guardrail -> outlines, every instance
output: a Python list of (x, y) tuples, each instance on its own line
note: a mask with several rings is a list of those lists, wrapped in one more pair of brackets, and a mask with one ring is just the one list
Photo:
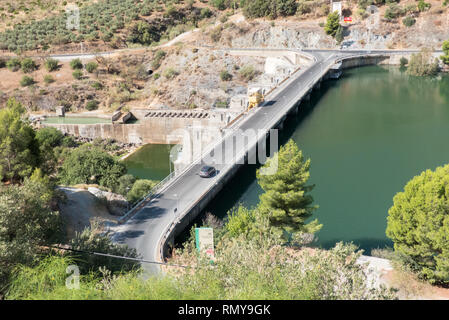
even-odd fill
[[(344, 60), (364, 56), (380, 56), (381, 54), (356, 54), (344, 57), (336, 58), (329, 63), (325, 68), (321, 68), (319, 73), (307, 83), (291, 102), (287, 104), (283, 112), (279, 112), (279, 116), (271, 119), (264, 126), (265, 134), (279, 123), (288, 111), (294, 107), (300, 99), (312, 89), (315, 85), (330, 69), (333, 65)], [(183, 211), (178, 213), (175, 219), (166, 227), (159, 240), (157, 246), (156, 251), (158, 255), (157, 260), (162, 261), (164, 257), (164, 249), (167, 239), (168, 239), (178, 223), (196, 206), (216, 185), (217, 181), (212, 181), (209, 187), (197, 198), (192, 200), (185, 205)], [(259, 139), (255, 138), (250, 142), (249, 140), (247, 148), (241, 150), (238, 156), (234, 157), (233, 161), (227, 166), (223, 172), (219, 172), (221, 177), (225, 176), (234, 166), (239, 161), (246, 155), (247, 151), (255, 147)], [(220, 145), (229, 136), (229, 134), (212, 147), (212, 149)], [(300, 77), (307, 69), (296, 77)], [(231, 132), (234, 134), (235, 130)], [(200, 161), (203, 157), (201, 155)], [(327, 60), (320, 62), (322, 63)]]
[[(158, 195), (162, 190), (169, 186), (168, 183), (172, 183), (178, 177), (182, 175), (196, 165), (209, 153), (218, 145), (219, 145), (230, 135), (235, 133), (236, 128), (233, 128), (237, 122), (248, 120), (246, 119), (241, 119), (246, 115), (254, 113), (250, 111), (246, 111), (239, 115), (239, 118), (229, 124), (233, 130), (223, 137), (217, 142), (211, 146), (202, 153), (194, 158), (193, 161), (179, 172), (174, 171), (160, 182), (144, 197), (136, 204), (123, 216), (117, 221), (120, 223), (124, 223), (128, 219), (154, 197)], [(316, 61), (316, 57), (312, 55), (299, 50), (283, 49), (269, 49), (265, 48), (261, 49), (250, 49), (233, 48), (228, 50), (238, 50), (259, 51), (263, 50), (272, 51), (291, 51), (300, 54), (302, 54), (313, 61)], [(280, 82), (277, 86), (269, 90), (267, 97), (281, 87), (286, 82), (296, 75), (300, 68), (297, 69)]]

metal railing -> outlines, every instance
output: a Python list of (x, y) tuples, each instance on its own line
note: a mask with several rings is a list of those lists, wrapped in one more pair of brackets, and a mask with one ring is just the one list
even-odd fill
[[(283, 112), (279, 112), (279, 116), (271, 119), (263, 126), (266, 134), (269, 130), (276, 126), (286, 114), (297, 102), (300, 99), (312, 89), (316, 84), (330, 69), (335, 64), (344, 60), (362, 56), (380, 56), (380, 54), (354, 54), (354, 55), (343, 57), (338, 57), (333, 60), (323, 68), (321, 68), (317, 75), (308, 82), (290, 103), (285, 106)], [(197, 204), (215, 187), (217, 183), (214, 179), (206, 190), (198, 197), (186, 203), (184, 207), (183, 211), (179, 212), (175, 219), (166, 227), (159, 240), (157, 246), (156, 251), (158, 255), (155, 259), (163, 261), (164, 255), (164, 248), (167, 240), (178, 224), (192, 209)], [(252, 149), (259, 140), (257, 138), (248, 143), (247, 147), (240, 151), (239, 155), (233, 158), (233, 162), (226, 166), (224, 171), (219, 174), (223, 178), (234, 166), (239, 161), (246, 155), (247, 151)], [(220, 145), (229, 135), (224, 136), (220, 141), (212, 146), (213, 149)], [(295, 79), (296, 79), (303, 75), (307, 70), (307, 69), (296, 75)], [(232, 130), (232, 134), (234, 134), (236, 130)], [(203, 158), (202, 154), (199, 160)], [(323, 63), (327, 60), (320, 62)], [(250, 118), (247, 118), (246, 121)]]
[[(219, 141), (212, 145), (203, 152), (195, 157), (190, 164), (178, 172), (174, 171), (160, 182), (144, 197), (140, 200), (123, 216), (119, 219), (119, 223), (124, 223), (128, 219), (132, 217), (132, 215), (138, 211), (137, 209), (141, 209), (143, 205), (157, 195), (164, 189), (168, 187), (176, 178), (182, 175), (196, 165), (209, 153), (217, 146), (223, 143), (224, 140), (230, 135), (235, 133), (236, 129), (235, 125), (242, 121), (244, 122), (249, 118), (244, 116), (246, 116), (256, 113), (251, 110), (249, 112), (245, 111), (240, 115), (240, 119), (236, 119), (237, 121), (233, 122), (231, 128), (233, 130), (219, 140)], [(230, 50), (243, 50), (254, 51), (258, 50), (277, 51), (291, 51), (300, 54), (302, 54), (313, 61), (317, 59), (312, 55), (303, 52), (299, 50), (285, 49), (257, 49), (233, 48)], [(267, 96), (271, 95), (274, 92), (295, 76), (294, 78), (300, 77), (302, 73), (297, 74), (300, 68), (297, 68), (277, 85), (268, 92)]]

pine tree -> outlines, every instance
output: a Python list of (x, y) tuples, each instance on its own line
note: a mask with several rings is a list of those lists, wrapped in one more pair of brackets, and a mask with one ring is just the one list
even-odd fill
[(315, 185), (306, 185), (309, 178), (310, 159), (305, 160), (302, 152), (291, 139), (285, 146), (281, 147), (278, 153), (266, 162), (265, 167), (270, 167), (274, 160), (278, 162), (276, 174), (268, 175), (262, 175), (260, 168), (257, 172), (257, 178), (259, 184), (265, 192), (260, 197), (259, 211), (263, 214), (268, 214), (270, 219), (270, 223), (274, 228), (291, 233), (298, 232), (313, 233), (319, 230), (321, 227), (316, 219), (306, 225), (306, 221), (317, 207), (313, 205), (313, 197), (309, 194)]
[(327, 18), (326, 24), (324, 28), (326, 34), (330, 35), (334, 38), (336, 34), (338, 29), (340, 26), (339, 19), (340, 21), (340, 16), (338, 12), (336, 11), (329, 14)]

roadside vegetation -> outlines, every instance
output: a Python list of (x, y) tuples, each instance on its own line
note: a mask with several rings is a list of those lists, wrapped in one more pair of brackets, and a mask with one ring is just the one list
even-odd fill
[[(25, 119), (25, 110), (21, 104), (14, 99), (10, 99), (5, 107), (0, 110), (0, 226), (0, 296), (4, 294), (8, 289), (13, 271), (19, 264), (25, 267), (33, 267), (39, 264), (45, 256), (61, 253), (48, 247), (67, 243), (71, 248), (136, 257), (135, 251), (111, 243), (110, 239), (96, 226), (86, 230), (72, 239), (66, 239), (64, 224), (59, 214), (58, 202), (65, 201), (64, 194), (55, 187), (59, 184), (94, 183), (113, 191), (119, 192), (135, 201), (145, 195), (156, 182), (133, 178), (127, 181), (122, 178), (126, 175), (126, 169), (116, 156), (110, 154), (117, 151), (110, 142), (98, 141), (91, 143), (78, 143), (69, 136), (65, 136), (55, 128), (33, 129)], [(106, 267), (113, 273), (134, 269), (134, 264), (127, 261), (116, 260), (112, 261), (108, 258), (75, 255), (69, 252), (64, 257), (80, 258), (78, 262), (86, 273), (91, 272), (98, 274), (100, 268)]]
[[(258, 171), (258, 180), (264, 191), (259, 205), (254, 210), (241, 207), (231, 214), (228, 221), (223, 222), (210, 215), (205, 221), (205, 225), (214, 227), (216, 236), (216, 259), (212, 262), (196, 250), (193, 237), (185, 243), (184, 248), (176, 251), (170, 262), (187, 265), (186, 269), (169, 267), (165, 276), (143, 280), (132, 265), (122, 266), (122, 273), (118, 274), (104, 269), (94, 269), (104, 264), (90, 261), (88, 256), (81, 260), (91, 267), (83, 270), (80, 289), (71, 291), (65, 285), (66, 269), (71, 264), (78, 264), (71, 255), (57, 254), (48, 255), (35, 265), (20, 265), (14, 268), (11, 281), (6, 294), (6, 299), (113, 299), (391, 299), (395, 297), (393, 292), (384, 288), (372, 289), (361, 265), (355, 262), (361, 253), (355, 246), (340, 243), (330, 250), (311, 249), (306, 247), (320, 227), (317, 221), (306, 222), (316, 208), (309, 193), (313, 187), (308, 184), (310, 161), (305, 159), (297, 146), (291, 140), (271, 161), (279, 160), (281, 170), (271, 176), (263, 175), (264, 170), (270, 170), (270, 162)], [(94, 250), (89, 245), (90, 236), (79, 235), (85, 249)]]

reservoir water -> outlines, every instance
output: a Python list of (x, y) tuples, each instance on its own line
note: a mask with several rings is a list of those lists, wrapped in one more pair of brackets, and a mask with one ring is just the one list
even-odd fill
[[(171, 148), (175, 145), (152, 144), (148, 144), (139, 149), (125, 160), (124, 162), (127, 168), (127, 172), (141, 179), (158, 180), (163, 180), (170, 172), (169, 156)], [(171, 170), (173, 170), (173, 165), (171, 165)]]
[[(369, 253), (370, 249), (393, 245), (385, 235), (387, 211), (391, 207), (393, 197), (412, 177), (429, 168), (433, 169), (449, 162), (449, 79), (447, 75), (435, 79), (410, 77), (396, 67), (369, 66), (361, 68), (345, 70), (340, 80), (326, 82), (315, 92), (310, 102), (302, 103), (298, 117), (291, 117), (280, 134), (281, 144), (292, 138), (307, 157), (311, 158), (311, 183), (317, 185), (312, 192), (315, 202), (320, 207), (314, 214), (324, 226), (318, 234), (318, 245), (327, 248), (342, 240), (354, 242)], [(205, 210), (223, 218), (232, 207), (240, 203), (250, 207), (258, 203), (261, 190), (255, 179), (256, 166), (245, 166), (233, 180)]]
[(47, 117), (43, 122), (43, 123), (52, 124), (93, 124), (108, 123), (112, 123), (112, 119), (106, 119), (94, 117)]

